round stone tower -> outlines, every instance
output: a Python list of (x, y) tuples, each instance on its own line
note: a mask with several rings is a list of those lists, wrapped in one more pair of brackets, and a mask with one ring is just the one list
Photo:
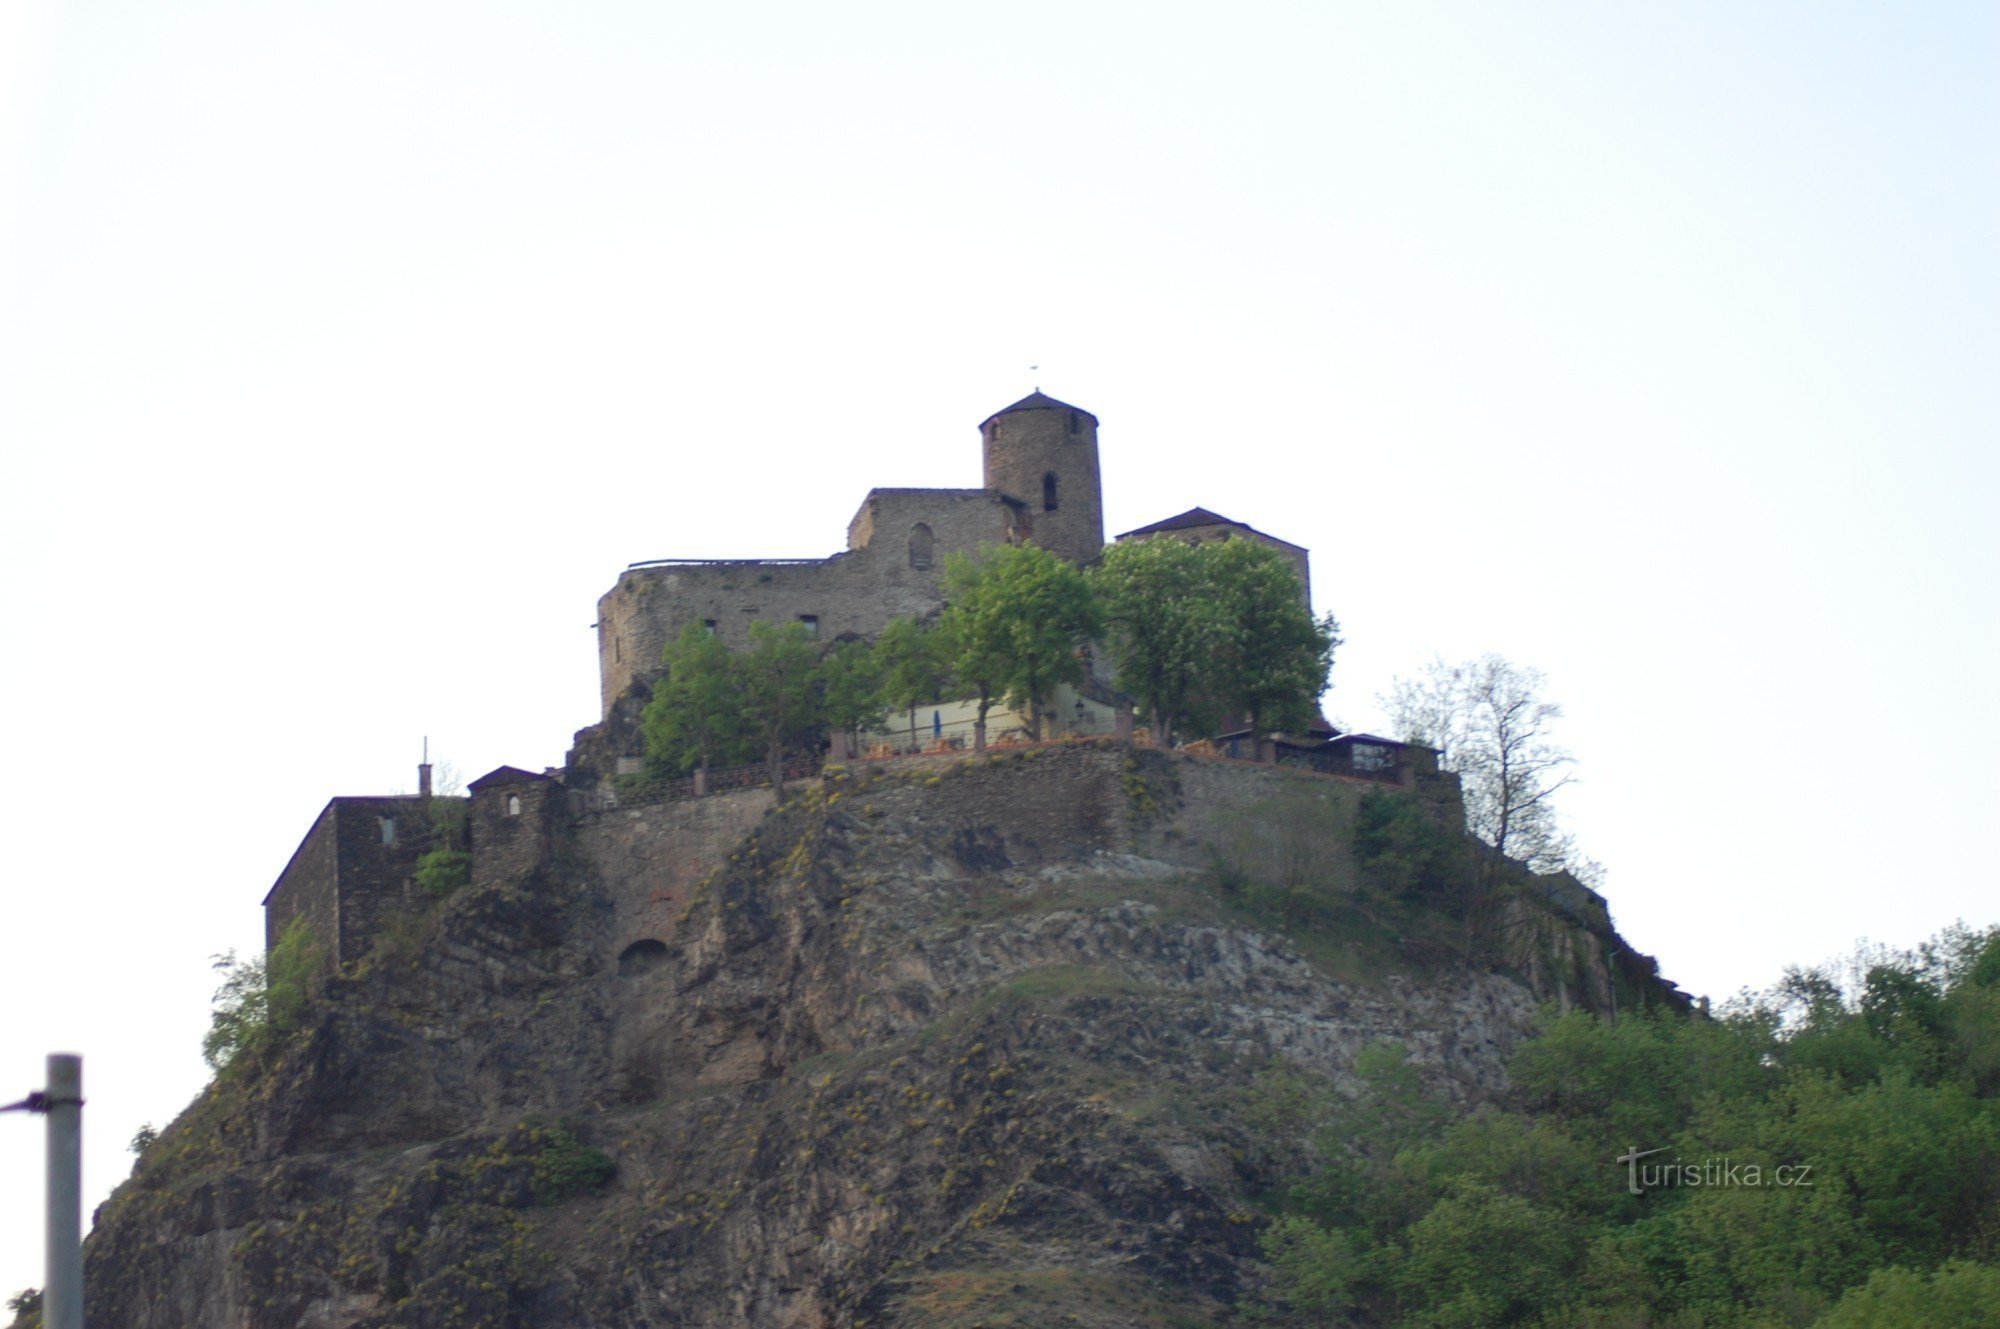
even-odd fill
[(1031, 542), (1080, 564), (1097, 559), (1104, 545), (1101, 487), (1097, 446), (1098, 421), (1093, 415), (1036, 391), (989, 417), (982, 425), (985, 488), (998, 490), (1023, 504)]

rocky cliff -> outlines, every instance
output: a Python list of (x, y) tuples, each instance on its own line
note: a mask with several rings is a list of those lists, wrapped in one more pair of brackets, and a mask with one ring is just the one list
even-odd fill
[[(275, 1051), (233, 1068), (166, 1131), (99, 1215), (87, 1252), (89, 1322), (140, 1329), (411, 1326), (1207, 1325), (1229, 1323), (1258, 1284), (1259, 1199), (1307, 1162), (1302, 1130), (1270, 1102), (1274, 1071), (1343, 1082), (1359, 1049), (1384, 1038), (1405, 1044), (1438, 1088), (1468, 1101), (1492, 1090), (1540, 999), (1631, 1004), (1665, 992), (1590, 906), (1517, 889), (1509, 908), (1514, 954), (1471, 964), (1447, 920), (1392, 907), (1353, 844), (1367, 786), (1337, 778), (1081, 744), (829, 774), (775, 809), (768, 790), (577, 817), (525, 880), (461, 893), (403, 920), (315, 1001), (306, 1024)], [(1396, 794), (1454, 835), (1450, 780)]]

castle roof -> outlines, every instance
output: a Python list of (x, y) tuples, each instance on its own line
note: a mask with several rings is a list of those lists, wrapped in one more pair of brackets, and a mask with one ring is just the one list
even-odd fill
[(1196, 507), (1175, 516), (1119, 534), (1115, 539), (1122, 540), (1130, 537), (1218, 525), (1231, 526), (1258, 536), (1263, 539), (1294, 548), (1300, 548), (1247, 524), (1226, 517), (1201, 507)]
[(477, 793), (486, 788), (510, 784), (547, 781), (547, 776), (526, 771), (507, 765), (502, 765), (466, 785), (469, 792)]
[(1090, 412), (1053, 398), (1037, 390), (1027, 396), (996, 412), (981, 424), (981, 428), (998, 417), (1018, 412), (1040, 410), (1052, 410), (1073, 411), (1091, 420), (1093, 424), (1098, 423), (1097, 418)]

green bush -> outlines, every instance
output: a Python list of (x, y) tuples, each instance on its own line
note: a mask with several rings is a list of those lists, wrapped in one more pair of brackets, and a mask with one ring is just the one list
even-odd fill
[(327, 954), (306, 919), (296, 917), (267, 955), (240, 961), (233, 950), (214, 957), (214, 967), (224, 978), (214, 995), (210, 1029), (203, 1039), (202, 1054), (212, 1070), (220, 1074), (247, 1052), (256, 1052), (275, 1036), (294, 1031), (302, 1023), (314, 976), (324, 967)]
[(540, 1148), (534, 1157), (533, 1192), (536, 1204), (551, 1206), (601, 1187), (615, 1175), (615, 1165), (603, 1151), (582, 1143), (567, 1124), (538, 1128), (536, 1135)]
[(471, 855), (448, 844), (442, 844), (419, 856), (412, 874), (420, 890), (434, 897), (447, 896), (469, 883), (471, 876)]

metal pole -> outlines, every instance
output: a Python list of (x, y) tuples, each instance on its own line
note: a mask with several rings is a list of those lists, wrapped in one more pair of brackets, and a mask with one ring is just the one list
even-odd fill
[(47, 1059), (47, 1087), (44, 1098), (47, 1121), (46, 1281), (43, 1303), (44, 1329), (83, 1329), (81, 1230), (81, 1057), (73, 1054), (50, 1054)]

